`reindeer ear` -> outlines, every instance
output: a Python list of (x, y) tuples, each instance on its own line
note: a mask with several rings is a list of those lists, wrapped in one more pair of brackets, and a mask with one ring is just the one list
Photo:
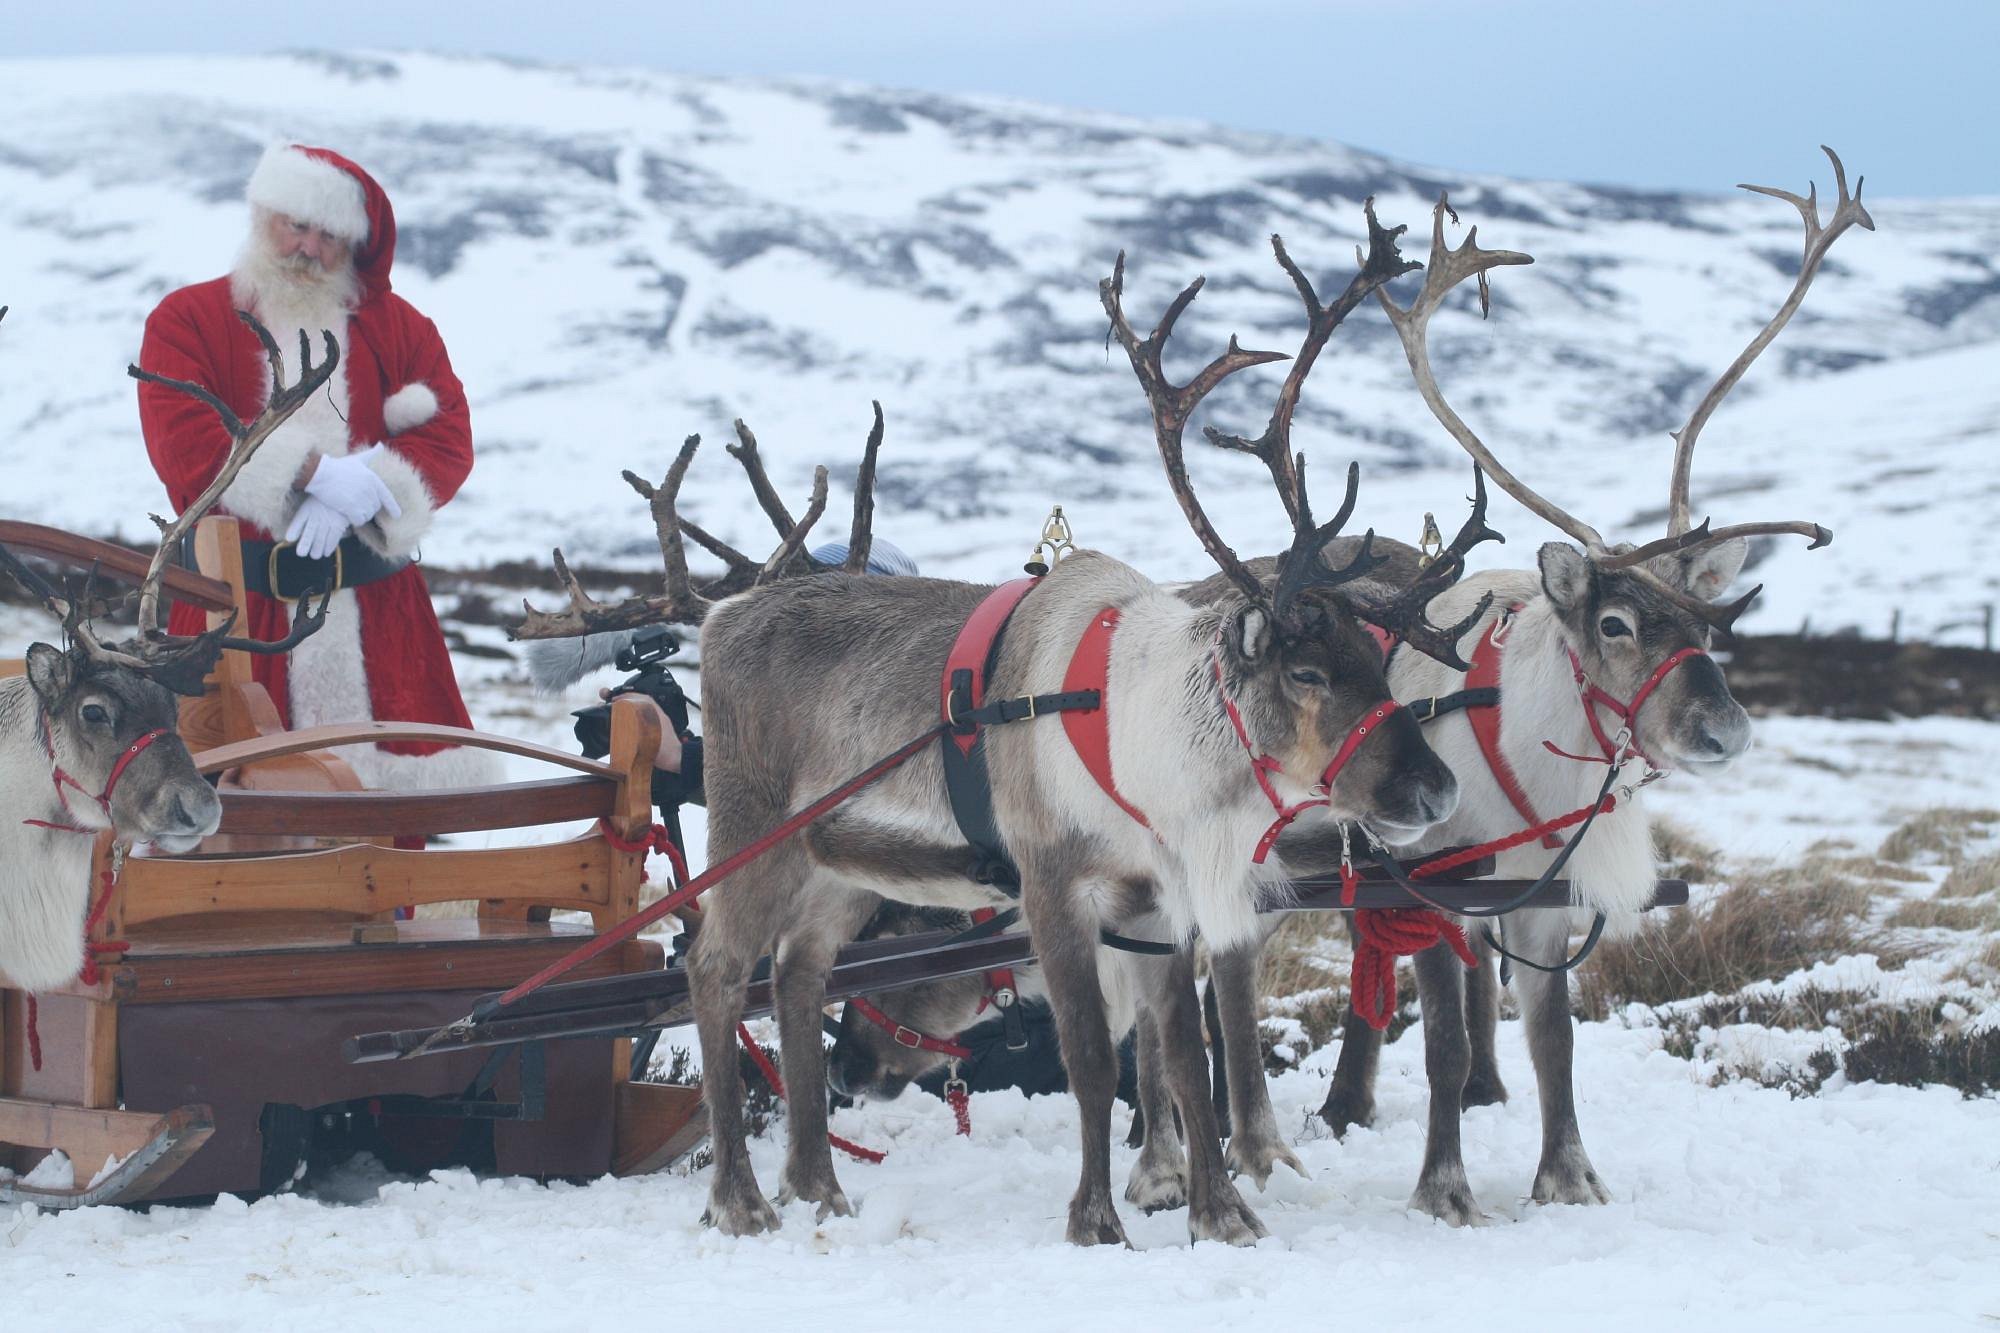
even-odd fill
[(70, 688), (74, 675), (69, 655), (62, 650), (45, 643), (36, 642), (29, 646), (26, 656), (27, 675), (31, 686), (47, 708), (54, 709)]
[(1259, 660), (1269, 648), (1272, 631), (1270, 617), (1262, 607), (1252, 603), (1237, 613), (1232, 626), (1232, 635), (1237, 652), (1244, 660), (1253, 662)]
[(1686, 591), (1704, 601), (1713, 601), (1732, 584), (1741, 571), (1748, 554), (1748, 539), (1738, 537), (1700, 551), (1688, 558), (1684, 567), (1683, 581)]
[(1560, 612), (1573, 611), (1585, 602), (1593, 588), (1594, 572), (1587, 557), (1573, 546), (1562, 542), (1548, 542), (1540, 548), (1538, 558), (1544, 592)]

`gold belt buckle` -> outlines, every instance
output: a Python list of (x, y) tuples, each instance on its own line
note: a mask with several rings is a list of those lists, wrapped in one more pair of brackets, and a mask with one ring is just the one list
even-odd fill
[[(298, 595), (287, 596), (282, 592), (278, 572), (279, 557), (283, 551), (296, 549), (296, 543), (289, 541), (275, 541), (272, 546), (267, 562), (267, 584), (271, 595), (278, 601), (289, 604), (298, 602), (301, 597), (319, 592), (318, 588), (302, 589)], [(333, 555), (333, 577), (331, 585), (325, 590), (328, 594), (344, 586), (344, 549), (337, 545)]]

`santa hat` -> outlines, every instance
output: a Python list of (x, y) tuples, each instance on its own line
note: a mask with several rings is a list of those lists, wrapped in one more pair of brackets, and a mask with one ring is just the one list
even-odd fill
[(369, 212), (362, 182), (344, 166), (352, 166), (327, 150), (279, 142), (266, 149), (248, 182), (245, 195), (250, 204), (303, 221), (360, 246), (370, 238)]

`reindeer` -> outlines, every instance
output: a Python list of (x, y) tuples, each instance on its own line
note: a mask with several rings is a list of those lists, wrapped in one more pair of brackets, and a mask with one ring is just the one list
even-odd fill
[[(1180, 435), (1192, 408), (1229, 374), (1279, 357), (1231, 346), (1184, 385), (1172, 385), (1160, 367), (1161, 349), (1201, 282), (1179, 294), (1149, 337), (1139, 338), (1122, 312), (1123, 255), (1100, 297), (1154, 409), (1155, 431), (1173, 494), (1237, 593), (1220, 607), (1194, 608), (1105, 554), (1079, 552), (1044, 576), (998, 645), (987, 680), (991, 698), (1028, 699), (1094, 659), (1086, 635), (1103, 655), (1101, 780), (1055, 726), (1002, 726), (984, 741), (998, 833), (1016, 865), (1082, 1120), (1083, 1170), (1066, 1229), (1075, 1244), (1124, 1242), (1108, 1183), (1109, 1110), (1114, 1073), (1096, 943), (1104, 927), (1236, 943), (1256, 933), (1256, 882), (1279, 871), (1245, 867), (1261, 836), (1316, 803), (1405, 840), (1453, 809), (1456, 786), (1409, 719), (1390, 708), (1378, 655), (1357, 617), (1388, 623), (1420, 645), (1450, 645), (1460, 632), (1422, 624), (1416, 614), (1434, 587), (1381, 601), (1363, 580), (1376, 564), (1366, 537), (1354, 560), (1335, 571), (1321, 554), (1354, 509), (1358, 470), (1333, 521), (1313, 522), (1301, 468), (1287, 459), (1295, 540), (1271, 582), (1255, 576), (1217, 536), (1185, 476)], [(750, 1171), (740, 1114), (741, 1080), (728, 1049), (752, 963), (772, 953), (792, 1129), (780, 1200), (810, 1199), (825, 1212), (851, 1212), (827, 1153), (818, 1012), (833, 951), (864, 924), (879, 898), (968, 909), (1005, 900), (966, 874), (969, 852), (946, 805), (940, 762), (928, 750), (751, 865), (709, 902), (688, 963), (716, 1158), (707, 1221), (734, 1235), (765, 1230), (778, 1221)], [(749, 846), (810, 797), (864, 766), (887, 739), (929, 733), (938, 672), (960, 628), (992, 589), (928, 579), (807, 579), (771, 584), (713, 605), (695, 597), (666, 542), (674, 615), (702, 622), (711, 863)], [(1191, 962), (1185, 952), (1142, 969), (1145, 1004), (1159, 1024), (1168, 1084), (1189, 1133), (1190, 1234), (1247, 1244), (1265, 1232), (1226, 1177), (1200, 1062)], [(1316, 314), (1307, 353), (1366, 295), (1401, 270), (1376, 242), (1342, 300)], [(693, 452), (690, 442), (660, 493), (668, 497)], [(1460, 536), (1466, 546), (1488, 535), (1475, 519)]]
[[(1714, 601), (1740, 573), (1750, 536), (1793, 534), (1823, 547), (1832, 535), (1816, 522), (1693, 525), (1689, 497), (1692, 451), (1709, 416), (1800, 305), (1830, 244), (1851, 226), (1874, 227), (1830, 148), (1839, 195), (1833, 215), (1822, 228), (1815, 197), (1750, 186), (1796, 205), (1806, 221), (1805, 254), (1794, 288), (1777, 313), (1703, 396), (1676, 437), (1665, 538), (1638, 546), (1609, 545), (1595, 529), (1543, 498), (1506, 470), (1446, 401), (1431, 370), (1426, 343), (1428, 319), (1454, 285), (1476, 276), (1484, 309), (1489, 270), (1531, 262), (1525, 254), (1479, 249), (1474, 228), (1456, 251), (1443, 238), (1450, 203), (1442, 198), (1434, 211), (1430, 261), (1422, 289), (1407, 309), (1376, 293), (1402, 342), (1417, 388), (1435, 416), (1499, 486), (1574, 540), (1542, 545), (1535, 570), (1480, 573), (1430, 603), (1442, 615), (1488, 602), (1458, 646), (1465, 656), (1498, 658), (1497, 766), (1484, 753), (1468, 711), (1443, 714), (1426, 734), (1461, 782), (1461, 805), (1417, 844), (1419, 850), (1505, 838), (1548, 818), (1613, 801), (1576, 842), (1565, 867), (1577, 912), (1532, 911), (1504, 918), (1503, 935), (1488, 942), (1524, 968), (1515, 984), (1538, 1083), (1544, 1138), (1530, 1196), (1537, 1202), (1601, 1204), (1611, 1197), (1584, 1150), (1573, 1100), (1573, 1040), (1567, 984), (1569, 934), (1596, 915), (1598, 929), (1631, 930), (1652, 895), (1655, 870), (1650, 824), (1639, 789), (1668, 769), (1713, 774), (1747, 749), (1750, 723), (1707, 649), (1715, 633), (1727, 633), (1761, 588), (1723, 605)], [(1488, 970), (1467, 977), (1442, 944), (1416, 957), (1431, 1095), (1427, 1152), (1411, 1206), (1458, 1226), (1482, 1220), (1462, 1167), (1460, 1108), (1506, 1099), (1492, 1053), (1499, 1000)], [(1229, 1061), (1232, 1119), (1268, 1114), (1268, 1094), (1255, 1066), (1254, 949), (1217, 951), (1213, 959)], [(1349, 1011), (1337, 1070), (1320, 1116), (1338, 1133), (1370, 1121), (1381, 1035)], [(1466, 687), (1466, 674), (1433, 657), (1397, 652), (1388, 670), (1395, 697), (1409, 702), (1447, 698)], [(1499, 855), (1499, 874), (1530, 879), (1547, 873), (1568, 843), (1554, 835)], [(1644, 777), (1613, 780), (1602, 765), (1638, 768)]]
[(224, 650), (286, 652), (317, 627), (325, 611), (324, 599), (315, 613), (302, 600), (292, 633), (276, 643), (230, 637), (227, 622), (197, 636), (174, 636), (159, 630), (159, 599), (167, 561), (261, 443), (329, 378), (338, 359), (338, 344), (327, 334), (324, 360), (315, 367), (302, 335), (299, 383), (287, 386), (277, 343), (250, 315), (240, 314), (262, 340), (271, 365), (273, 393), (264, 413), (246, 425), (205, 389), (130, 367), (129, 374), (193, 394), (218, 410), (234, 441), (217, 479), (172, 523), (154, 517), (162, 535), (138, 590), (137, 636), (129, 642), (105, 644), (90, 624), (93, 579), (79, 595), (64, 595), (2, 547), (0, 562), (62, 622), (65, 646), (31, 643), (23, 676), (0, 681), (0, 981), (32, 992), (68, 983), (84, 965), (84, 927), (91, 896), (92, 836), (108, 828), (115, 833), (114, 866), (132, 842), (147, 841), (168, 852), (188, 851), (219, 826), (221, 804), (176, 733), (176, 694), (200, 695), (204, 677)]

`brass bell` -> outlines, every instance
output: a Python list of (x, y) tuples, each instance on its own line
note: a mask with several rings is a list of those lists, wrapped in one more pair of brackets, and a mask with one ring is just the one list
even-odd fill
[(1023, 567), (1028, 574), (1039, 577), (1047, 574), (1053, 565), (1074, 552), (1073, 536), (1060, 505), (1055, 505), (1045, 523), (1040, 536)]
[(1429, 567), (1442, 553), (1444, 545), (1441, 533), (1435, 522), (1434, 515), (1427, 511), (1424, 516), (1423, 532), (1419, 542), (1420, 556), (1418, 564), (1420, 569)]

